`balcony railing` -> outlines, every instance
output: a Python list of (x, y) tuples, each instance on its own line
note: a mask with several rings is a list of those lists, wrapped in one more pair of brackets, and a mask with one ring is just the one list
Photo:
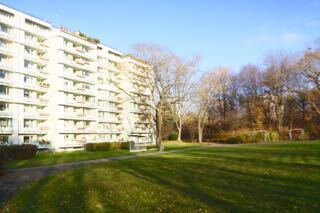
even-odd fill
[(3, 117), (9, 117), (13, 116), (13, 111), (8, 109), (4, 111), (0, 111), (0, 116)]
[(43, 51), (46, 51), (49, 46), (50, 45), (48, 45), (43, 42), (33, 39), (31, 39), (25, 38), (25, 43), (29, 45), (37, 48)]
[(49, 59), (47, 56), (43, 55), (31, 54), (27, 53), (25, 54), (26, 58), (31, 59), (33, 61), (37, 62), (41, 64), (47, 64)]
[(6, 126), (0, 126), (0, 133), (12, 133), (13, 131), (12, 127)]
[(49, 129), (47, 128), (49, 127), (43, 126), (38, 126), (40, 127), (34, 126), (36, 127), (24, 127), (23, 130), (24, 133), (47, 133)]
[(49, 73), (45, 70), (41, 69), (29, 68), (25, 68), (25, 71), (29, 74), (42, 77), (45, 78), (47, 78)]
[(36, 26), (28, 24), (25, 24), (24, 27), (26, 31), (36, 34), (39, 36), (44, 37), (48, 37), (49, 35), (49, 30), (42, 29)]
[(12, 70), (13, 68), (13, 64), (8, 61), (10, 60), (4, 60), (0, 61), (0, 67), (2, 67), (6, 69)]

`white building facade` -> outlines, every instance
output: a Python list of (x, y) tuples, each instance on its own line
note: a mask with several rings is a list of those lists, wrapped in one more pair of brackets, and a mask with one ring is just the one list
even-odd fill
[(154, 143), (153, 125), (146, 110), (138, 110), (148, 105), (139, 104), (136, 99), (132, 99), (130, 94), (136, 93), (135, 97), (149, 98), (150, 94), (146, 91), (134, 91), (134, 87), (137, 83), (130, 73), (141, 75), (140, 70), (147, 68), (146, 64), (109, 47), (92, 41), (82, 34), (70, 32), (64, 29), (54, 27), (49, 23), (3, 5), (0, 5), (0, 144), (16, 144), (31, 143), (40, 146), (46, 146), (58, 150), (82, 148), (85, 143), (96, 142), (103, 142), (134, 141), (137, 135), (143, 141)]

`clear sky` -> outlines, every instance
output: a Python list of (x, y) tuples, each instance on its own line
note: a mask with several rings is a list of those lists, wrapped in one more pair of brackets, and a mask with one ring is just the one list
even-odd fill
[(181, 55), (186, 56), (197, 54), (202, 56), (201, 69), (206, 70), (219, 65), (229, 66), (236, 70), (246, 63), (262, 63), (264, 56), (273, 51), (282, 50), (291, 52), (305, 48), (320, 36), (320, 0), (223, 0), (217, 1), (211, 0), (117, 0), (91, 0), (85, 1), (77, 0), (56, 0), (52, 1), (40, 0), (6, 0), (1, 2), (5, 4), (51, 22), (54, 26), (64, 26), (71, 30), (79, 30), (91, 36), (97, 37), (104, 43), (124, 52), (129, 52), (132, 44), (139, 42), (152, 42), (166, 46)]

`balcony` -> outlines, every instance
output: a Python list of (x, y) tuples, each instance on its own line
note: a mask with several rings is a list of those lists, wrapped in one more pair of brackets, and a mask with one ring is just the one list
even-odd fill
[(12, 134), (13, 132), (13, 131), (12, 127), (4, 126), (0, 126), (0, 134)]
[(48, 99), (47, 99), (43, 97), (38, 97), (40, 98), (34, 97), (24, 97), (24, 102), (28, 104), (39, 105), (44, 106), (48, 104)]
[(75, 134), (84, 133), (95, 133), (96, 131), (96, 129), (92, 127), (78, 126), (62, 126), (64, 127), (59, 130), (60, 133), (77, 133)]
[(4, 77), (6, 78), (0, 78), (0, 84), (10, 85), (14, 84), (14, 83), (13, 79), (9, 77)]
[(38, 64), (44, 65), (48, 65), (47, 64), (49, 60), (50, 59), (46, 56), (45, 55), (33, 54), (26, 53), (25, 56), (25, 58)]
[(29, 82), (31, 83), (25, 83), (24, 86), (25, 88), (36, 91), (46, 92), (48, 89), (50, 85), (49, 84), (44, 82), (37, 83), (33, 83)]
[(35, 34), (39, 36), (40, 37), (45, 37), (45, 38), (49, 36), (49, 30), (43, 29), (41, 29), (41, 28), (34, 25), (28, 24), (27, 23), (24, 25), (24, 29), (29, 32), (33, 34)]
[(62, 118), (66, 119), (77, 120), (96, 120), (96, 116), (94, 114), (82, 113), (64, 113), (62, 117)]
[(26, 73), (33, 76), (40, 77), (44, 79), (47, 78), (49, 73), (46, 70), (33, 68), (25, 68), (25, 73)]
[(9, 63), (9, 60), (1, 60), (0, 63), (0, 67), (1, 69), (10, 70), (12, 71), (14, 68), (13, 69), (13, 65), (10, 61)]
[(91, 96), (95, 96), (95, 91), (91, 90), (85, 89), (81, 86), (75, 85), (77, 86), (65, 86), (62, 88), (60, 90), (72, 93), (78, 94)]
[(10, 57), (14, 56), (14, 52), (12, 48), (12, 45), (8, 45), (10, 44), (6, 45), (0, 45), (0, 53), (5, 54), (3, 55), (12, 56)]
[(2, 111), (0, 111), (0, 117), (12, 117), (13, 115), (13, 111), (9, 109)]
[(69, 59), (65, 57), (61, 62), (62, 63), (71, 67), (78, 69), (85, 70), (89, 71), (94, 72), (96, 71), (95, 67), (83, 61), (78, 59), (79, 60), (75, 60)]
[(13, 30), (8, 31), (8, 32), (4, 31), (1, 31), (0, 29), (0, 37), (10, 41), (14, 41), (15, 37), (14, 33), (13, 32), (9, 32), (11, 31)]
[(122, 123), (122, 118), (118, 118), (104, 117), (99, 117), (98, 120), (99, 122), (108, 123), (113, 123), (117, 124)]
[(73, 106), (87, 108), (96, 108), (96, 103), (94, 102), (88, 102), (80, 100), (76, 100), (76, 101), (72, 99), (68, 100), (64, 100), (60, 105), (64, 105)]
[(6, 23), (7, 25), (14, 26), (15, 25), (14, 22), (14, 16), (12, 16), (0, 15), (0, 22), (2, 23)]
[(64, 70), (64, 71), (61, 72), (61, 77), (62, 77), (73, 80), (73, 81), (86, 83), (93, 84), (95, 83), (94, 79), (90, 77), (89, 77), (79, 74)]
[(35, 39), (31, 39), (25, 38), (25, 42), (24, 42), (26, 45), (42, 51), (44, 52), (47, 51), (47, 50), (49, 46), (43, 42), (39, 41)]
[(47, 118), (49, 115), (49, 113), (45, 111), (27, 111), (29, 112), (24, 112), (24, 116), (25, 118), (29, 118), (43, 120), (47, 119)]
[(12, 102), (14, 100), (12, 95), (9, 93), (7, 94), (0, 94), (0, 100), (3, 101), (8, 102)]
[(121, 113), (122, 108), (121, 107), (117, 107), (103, 106), (99, 106), (99, 111), (109, 112), (120, 113)]
[(104, 61), (98, 61), (98, 66), (102, 68), (106, 68), (107, 70), (108, 66), (108, 62)]
[(36, 126), (34, 127), (24, 127), (23, 129), (23, 133), (26, 134), (46, 134), (48, 131), (49, 130), (47, 126)]
[(85, 59), (95, 60), (95, 59), (94, 55), (89, 52), (85, 51), (83, 47), (81, 46), (77, 46), (75, 47), (70, 45), (66, 45), (64, 44), (62, 49), (67, 52), (69, 53), (77, 56), (87, 58)]

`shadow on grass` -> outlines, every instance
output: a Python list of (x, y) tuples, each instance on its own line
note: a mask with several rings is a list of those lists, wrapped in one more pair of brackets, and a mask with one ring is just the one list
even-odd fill
[[(270, 151), (261, 150), (251, 151), (224, 149), (209, 149), (207, 150), (196, 150), (180, 153), (132, 159), (91, 166), (56, 174), (43, 179), (27, 187), (5, 206), (10, 210), (19, 212), (38, 210), (60, 212), (81, 212), (126, 211), (131, 212), (170, 211), (241, 211), (256, 211), (267, 209), (274, 211), (317, 211), (320, 205), (320, 166), (297, 162), (301, 158), (317, 160), (319, 156), (305, 152), (300, 152), (300, 158), (295, 151), (292, 156), (284, 150)], [(283, 162), (284, 157), (289, 162)], [(254, 159), (250, 158), (254, 154)]]

